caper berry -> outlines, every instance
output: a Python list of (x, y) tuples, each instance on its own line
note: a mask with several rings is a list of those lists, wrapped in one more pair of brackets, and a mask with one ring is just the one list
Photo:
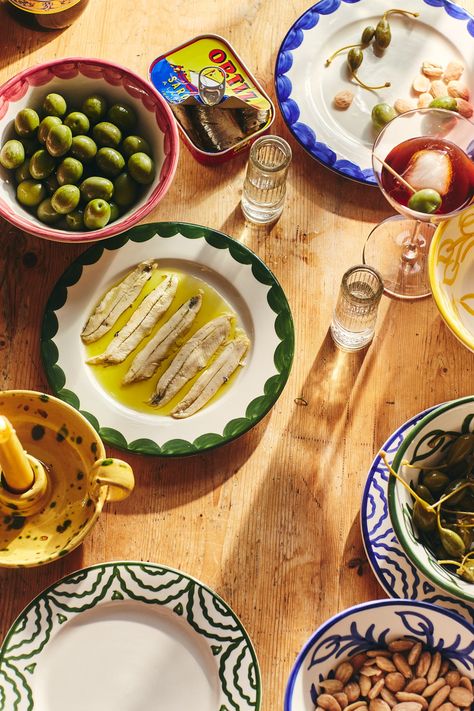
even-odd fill
[(386, 49), (389, 45), (391, 41), (391, 31), (390, 26), (388, 20), (383, 16), (379, 21), (376, 27), (375, 32), (375, 42), (377, 47), (381, 49)]

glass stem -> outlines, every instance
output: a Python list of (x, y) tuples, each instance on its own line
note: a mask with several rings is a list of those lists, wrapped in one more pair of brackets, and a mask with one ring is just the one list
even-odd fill
[(423, 240), (420, 239), (420, 231), (422, 224), (420, 220), (416, 220), (412, 233), (403, 244), (402, 260), (406, 266), (413, 266), (418, 261), (419, 253), (419, 248), (423, 246)]

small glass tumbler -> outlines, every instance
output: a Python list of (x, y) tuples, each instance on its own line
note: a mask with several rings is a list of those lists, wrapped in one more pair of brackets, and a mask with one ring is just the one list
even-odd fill
[(264, 224), (272, 222), (280, 216), (283, 210), (286, 191), (286, 178), (292, 155), (291, 148), (285, 140), (277, 136), (261, 136), (251, 147), (242, 197), (242, 210), (245, 216), (249, 221), (260, 224)]
[(368, 345), (373, 340), (378, 307), (383, 291), (383, 281), (378, 272), (372, 268), (362, 265), (358, 265), (349, 269), (343, 276), (338, 299), (334, 312), (330, 328), (332, 337), (337, 346), (344, 351), (357, 351)]

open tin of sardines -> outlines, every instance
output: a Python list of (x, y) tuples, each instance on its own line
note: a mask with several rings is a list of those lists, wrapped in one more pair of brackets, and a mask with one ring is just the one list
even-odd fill
[[(210, 34), (199, 36), (155, 59), (150, 68), (150, 80), (167, 102), (175, 117), (183, 140), (190, 151), (199, 162), (206, 164), (216, 164), (224, 162), (246, 148), (259, 136), (268, 130), (274, 120), (275, 110), (269, 97), (228, 42), (218, 35)], [(222, 74), (226, 73), (224, 94), (218, 104), (209, 105), (203, 101), (199, 88), (199, 73), (208, 68), (212, 74), (212, 67), (220, 68)]]

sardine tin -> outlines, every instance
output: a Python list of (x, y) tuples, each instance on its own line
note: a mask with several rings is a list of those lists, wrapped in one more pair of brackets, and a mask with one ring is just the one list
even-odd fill
[(202, 68), (214, 65), (222, 67), (226, 73), (226, 101), (270, 112), (266, 124), (225, 150), (214, 152), (207, 151), (197, 146), (178, 121), (178, 129), (185, 144), (195, 158), (201, 163), (210, 165), (223, 163), (247, 148), (259, 136), (268, 131), (275, 117), (275, 110), (272, 101), (227, 40), (215, 34), (209, 34), (198, 36), (160, 56), (154, 60), (149, 69), (150, 81), (170, 105), (189, 102), (199, 95), (197, 85), (199, 72)]

